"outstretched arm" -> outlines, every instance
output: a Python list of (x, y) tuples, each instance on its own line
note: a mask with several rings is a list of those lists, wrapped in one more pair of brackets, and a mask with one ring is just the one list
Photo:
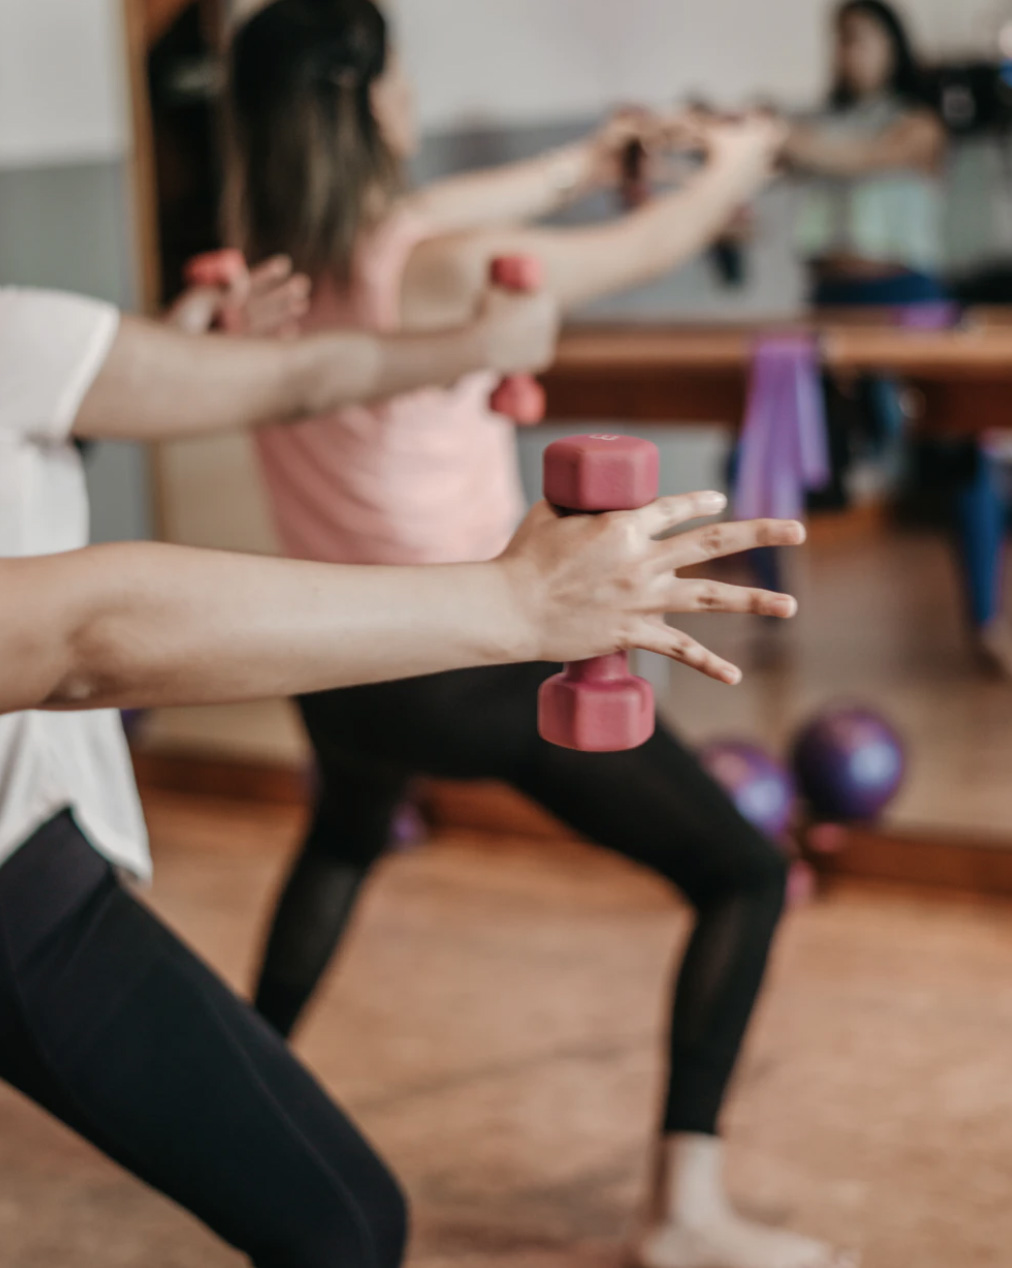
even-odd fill
[(764, 592), (675, 577), (675, 569), (762, 544), (798, 544), (805, 534), (799, 524), (775, 521), (713, 525), (658, 542), (656, 536), (689, 520), (718, 512), (725, 500), (715, 493), (663, 499), (639, 511), (561, 518), (543, 503), (534, 509), (503, 556), (489, 563), (408, 568), (347, 567), (220, 553), (147, 543), (100, 546), (60, 555), (0, 560), (0, 583), (6, 600), (0, 624), (0, 712), (39, 707), (80, 709), (247, 700), (491, 663), (576, 659), (639, 646), (666, 654), (725, 682), (738, 681), (737, 670), (664, 622), (664, 612), (707, 610), (793, 615), (794, 600)]
[(407, 196), (407, 205), (423, 217), (428, 228), (436, 235), (457, 233), (542, 219), (593, 190), (617, 185), (622, 153), (632, 141), (647, 141), (665, 122), (645, 110), (617, 111), (601, 128), (580, 140), (532, 159), (461, 174), (433, 183)]
[(501, 255), (531, 255), (542, 260), (547, 287), (565, 311), (607, 294), (654, 279), (691, 258), (718, 236), (735, 213), (769, 180), (785, 135), (782, 124), (758, 115), (740, 122), (715, 124), (708, 132), (709, 157), (703, 169), (678, 190), (658, 197), (625, 216), (587, 228), (555, 228), (505, 229), (427, 242), (417, 249), (408, 267), (405, 286), (406, 309), (410, 311), (412, 293), (427, 294), (443, 305), (444, 319), (453, 311), (449, 296), (477, 295), (491, 259)]
[(946, 149), (945, 132), (939, 119), (930, 110), (918, 110), (910, 113), (876, 137), (836, 137), (815, 126), (801, 125), (792, 130), (785, 147), (785, 158), (799, 168), (817, 174), (848, 177), (881, 171), (911, 169), (932, 173), (937, 171)]
[(124, 317), (109, 354), (78, 411), (73, 433), (85, 438), (151, 441), (178, 438), (325, 413), (343, 405), (394, 395), (425, 385), (451, 383), (474, 370), (491, 369), (505, 374), (543, 367), (553, 355), (557, 326), (555, 306), (548, 294), (524, 295), (488, 291), (477, 321), (435, 334), (380, 336), (365, 332), (342, 331), (292, 340), (203, 337), (143, 319)]

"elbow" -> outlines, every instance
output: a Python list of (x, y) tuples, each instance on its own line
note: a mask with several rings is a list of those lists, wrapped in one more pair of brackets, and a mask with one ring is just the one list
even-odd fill
[(116, 695), (114, 680), (107, 675), (97, 674), (85, 666), (74, 666), (60, 676), (45, 699), (41, 703), (41, 707), (49, 709), (81, 711), (109, 707)]
[(118, 706), (124, 698), (126, 684), (130, 678), (128, 649), (114, 619), (87, 620), (67, 637), (60, 657), (58, 670), (53, 677), (53, 684), (43, 706), (50, 709), (85, 710)]

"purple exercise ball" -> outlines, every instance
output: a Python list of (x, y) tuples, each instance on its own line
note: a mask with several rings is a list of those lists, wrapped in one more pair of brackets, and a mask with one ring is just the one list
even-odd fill
[(701, 763), (711, 776), (725, 789), (741, 815), (761, 831), (773, 838), (782, 837), (790, 824), (796, 798), (796, 788), (790, 772), (757, 745), (744, 740), (726, 740), (709, 743), (699, 754)]
[(857, 705), (830, 707), (818, 715), (799, 733), (793, 749), (792, 764), (799, 786), (816, 814), (822, 818), (841, 821), (866, 822), (877, 818), (896, 794), (904, 778), (906, 761), (902, 739), (890, 723), (872, 709)]

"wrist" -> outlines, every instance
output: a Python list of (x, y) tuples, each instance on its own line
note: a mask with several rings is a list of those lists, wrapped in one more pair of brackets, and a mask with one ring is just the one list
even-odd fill
[(543, 659), (545, 646), (543, 587), (535, 571), (519, 555), (509, 552), (479, 567), (484, 569), (488, 611), (495, 613), (493, 620), (495, 646), (493, 652), (495, 659), (504, 663), (523, 663)]
[(554, 196), (559, 203), (564, 203), (599, 184), (596, 157), (596, 138), (590, 138), (559, 148), (549, 156), (548, 168)]
[(479, 316), (471, 325), (461, 330), (455, 338), (453, 355), (459, 362), (458, 378), (468, 374), (480, 371), (496, 371), (500, 370), (501, 350), (499, 344), (499, 332), (494, 322), (486, 316)]
[(739, 202), (746, 202), (765, 183), (767, 176), (758, 165), (744, 162), (736, 155), (717, 154), (710, 160), (703, 172), (711, 177), (713, 188), (718, 197), (730, 198)]

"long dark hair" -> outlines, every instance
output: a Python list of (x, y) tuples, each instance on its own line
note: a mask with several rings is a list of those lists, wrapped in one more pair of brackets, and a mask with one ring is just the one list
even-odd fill
[[(890, 41), (893, 58), (893, 69), (888, 86), (890, 92), (904, 101), (913, 104), (929, 104), (929, 95), (922, 70), (906, 25), (895, 8), (884, 0), (846, 0), (836, 11), (834, 22), (838, 32), (848, 17), (858, 15), (867, 17), (878, 23)], [(856, 99), (853, 89), (840, 78), (833, 86), (830, 96), (830, 106), (835, 109), (844, 109), (854, 103)]]
[(231, 165), (226, 214), (229, 233), (253, 264), (276, 253), (290, 254), (297, 269), (315, 277), (328, 274), (347, 282), (356, 240), (374, 207), (385, 205), (401, 185), (401, 165), (385, 142), (371, 106), (371, 88), (388, 64), (387, 22), (372, 0), (273, 0), (237, 31), (231, 47), (226, 112)]

